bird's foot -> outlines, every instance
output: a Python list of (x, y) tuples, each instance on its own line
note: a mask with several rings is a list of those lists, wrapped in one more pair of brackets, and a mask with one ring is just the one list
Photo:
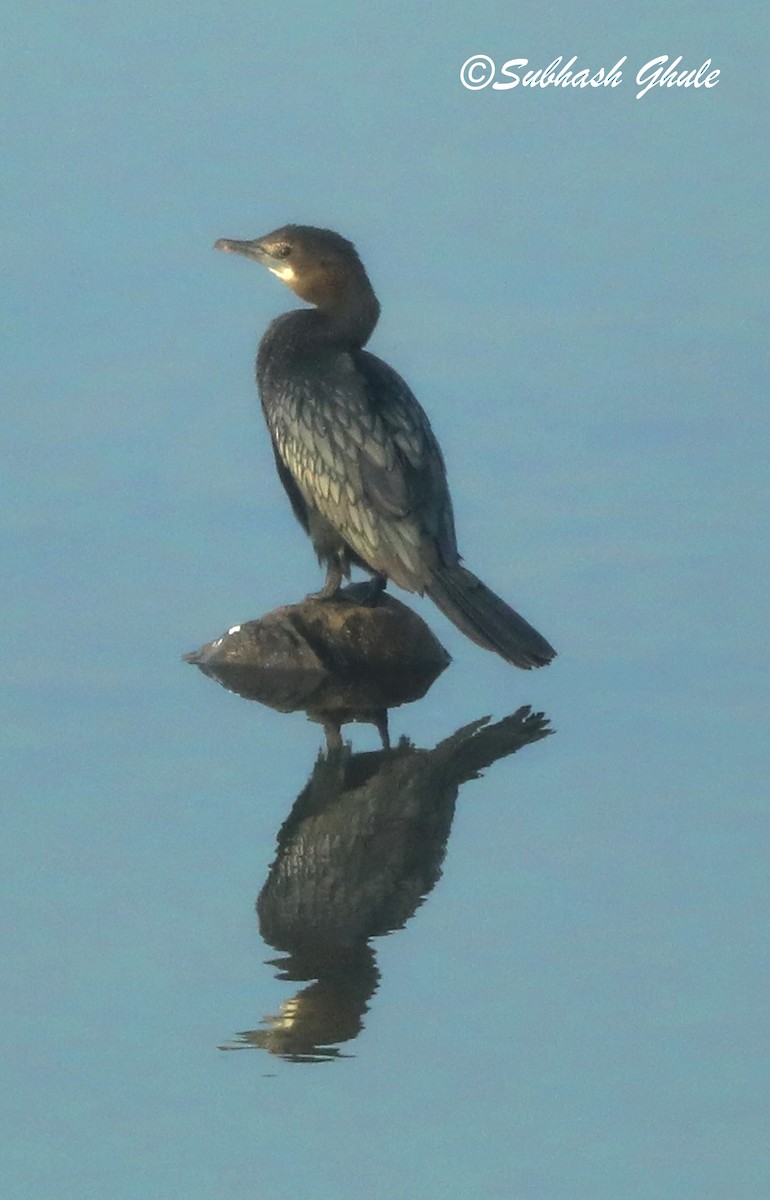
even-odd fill
[(387, 584), (387, 576), (378, 574), (371, 579), (350, 584), (340, 591), (337, 597), (338, 601), (344, 601), (362, 607), (376, 607), (379, 603)]
[(319, 591), (310, 593), (304, 598), (308, 601), (330, 601), (338, 598), (343, 576), (341, 567), (337, 563), (330, 565), (327, 569), (327, 573), (324, 585)]
[(304, 597), (305, 601), (310, 601), (325, 602), (341, 598), (339, 597), (339, 587), (330, 588), (326, 585), (318, 591), (309, 593)]
[(366, 607), (375, 607), (384, 593), (387, 585), (387, 576), (383, 574), (376, 574), (373, 578), (361, 585), (361, 590), (358, 596), (358, 602)]

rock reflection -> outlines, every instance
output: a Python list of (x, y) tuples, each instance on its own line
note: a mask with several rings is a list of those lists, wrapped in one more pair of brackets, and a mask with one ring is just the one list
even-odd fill
[(290, 1061), (317, 1062), (339, 1057), (339, 1046), (356, 1038), (380, 977), (370, 939), (403, 927), (439, 880), (459, 788), (498, 760), (551, 733), (546, 717), (525, 707), (493, 725), (486, 717), (466, 725), (430, 750), (417, 748), (404, 738), (396, 748), (359, 754), (339, 745), (321, 752), (309, 780), (278, 835), (277, 855), (256, 904), (262, 938), (287, 956), (273, 961), (284, 981), (316, 981), (282, 1004), (280, 1013), (263, 1019), (263, 1028), (242, 1033), (223, 1049), (261, 1048)]

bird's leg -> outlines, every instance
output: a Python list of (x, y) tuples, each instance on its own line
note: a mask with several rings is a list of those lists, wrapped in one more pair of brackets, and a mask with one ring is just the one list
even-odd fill
[(375, 724), (383, 745), (383, 750), (391, 750), (388, 721), (388, 709), (384, 709), (375, 716)]
[(328, 561), (326, 579), (323, 588), (316, 592), (308, 594), (306, 600), (317, 600), (321, 601), (330, 600), (335, 598), (341, 586), (343, 575), (342, 567), (339, 559), (335, 558)]
[(343, 748), (340, 723), (330, 718), (326, 718), (323, 722), (323, 726), (326, 740), (327, 752), (329, 754), (341, 751)]

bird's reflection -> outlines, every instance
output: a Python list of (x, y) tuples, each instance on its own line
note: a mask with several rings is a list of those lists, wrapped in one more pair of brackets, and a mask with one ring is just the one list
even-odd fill
[(277, 854), (256, 904), (262, 938), (286, 956), (272, 961), (284, 981), (314, 981), (281, 1005), (281, 1013), (264, 1018), (261, 1029), (244, 1032), (222, 1049), (261, 1048), (291, 1061), (318, 1062), (340, 1056), (339, 1046), (356, 1038), (380, 977), (370, 939), (403, 927), (438, 881), (460, 786), (497, 761), (550, 734), (547, 718), (524, 707), (497, 723), (483, 717), (463, 727), (431, 749), (419, 749), (403, 738), (396, 748), (358, 754), (343, 746), (327, 747), (319, 756), (308, 781), (278, 835)]

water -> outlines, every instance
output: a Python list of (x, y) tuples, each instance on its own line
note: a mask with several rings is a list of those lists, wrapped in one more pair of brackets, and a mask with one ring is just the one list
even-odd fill
[[(770, 1188), (767, 1142), (767, 953), (766, 418), (764, 400), (765, 189), (750, 63), (755, 45), (716, 10), (649, 11), (649, 25), (613, 11), (585, 55), (600, 64), (669, 50), (721, 60), (725, 85), (707, 92), (553, 94), (464, 94), (455, 74), (475, 49), (541, 55), (585, 45), (583, 10), (521, 11), (515, 35), (492, 3), (429, 28), (400, 13), (362, 15), (334, 5), (321, 22), (299, 3), (274, 11), (134, 8), (118, 17), (85, 5), (21, 15), (9, 35), (7, 160), (16, 189), (4, 220), (3, 251), (13, 299), (5, 374), (3, 768), (5, 805), (0, 920), (5, 945), (2, 1194), (14, 1200), (143, 1200), (318, 1196), (506, 1197), (512, 1200), (765, 1200)], [(290, 299), (275, 280), (209, 250), (216, 236), (255, 236), (291, 218), (336, 226), (357, 241), (384, 306), (371, 347), (407, 377), (430, 414), (448, 461), (461, 547), (471, 567), (520, 609), (560, 651), (547, 670), (519, 673), (466, 641), (427, 603), (411, 600), (455, 660), (423, 699), (391, 713), (391, 737), (430, 751), (464, 726), (532, 706), (556, 732), (495, 761), (435, 817), (433, 849), (375, 929), (336, 959), (296, 963), (297, 949), (262, 939), (255, 905), (276, 855), (276, 837), (318, 765), (324, 732), (301, 714), (276, 713), (215, 687), (180, 655), (321, 585), (320, 574), (279, 488), (253, 390), (250, 362), (258, 332)], [(296, 1046), (289, 1035), (312, 987), (324, 1023)], [(353, 754), (378, 754), (375, 728), (347, 726)], [(263, 1047), (279, 1016), (289, 1034), (286, 1056)]]

